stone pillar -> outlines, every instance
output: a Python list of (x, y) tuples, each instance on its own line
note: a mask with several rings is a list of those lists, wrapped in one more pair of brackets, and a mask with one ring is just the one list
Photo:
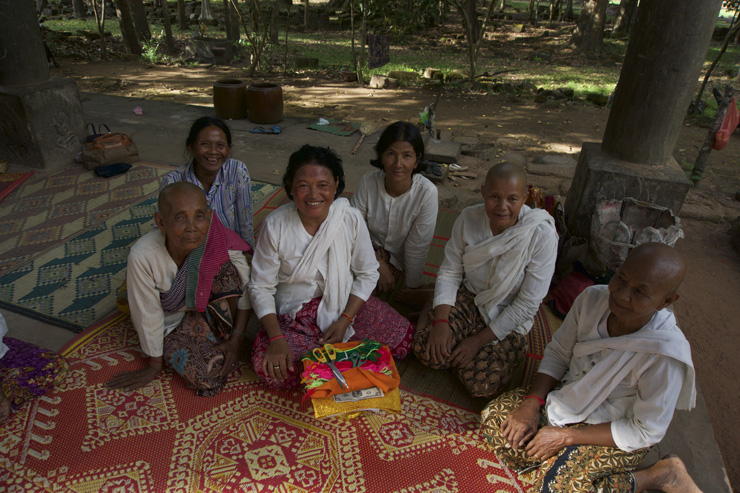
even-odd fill
[(70, 163), (79, 150), (85, 135), (84, 115), (75, 82), (70, 79), (50, 79), (48, 65), (41, 35), (33, 8), (34, 2), (9, 0), (0, 0), (0, 160), (7, 160), (11, 166), (16, 165), (42, 169)]
[(701, 2), (676, 2), (672, 0), (643, 0), (640, 5), (601, 145), (594, 143), (584, 143), (574, 178), (566, 199), (566, 215), (570, 232), (577, 236), (589, 236), (591, 217), (597, 204), (603, 200), (623, 198), (629, 196), (669, 208), (678, 214), (690, 184), (672, 154), (709, 45), (722, 0), (708, 0)]

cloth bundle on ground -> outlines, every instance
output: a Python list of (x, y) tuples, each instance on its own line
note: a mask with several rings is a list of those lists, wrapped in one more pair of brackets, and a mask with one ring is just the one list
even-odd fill
[(80, 161), (85, 169), (92, 170), (97, 167), (117, 163), (132, 163), (139, 160), (139, 152), (137, 147), (130, 136), (123, 133), (117, 133), (110, 132), (102, 134), (100, 133), (88, 136), (88, 139), (83, 146), (80, 156)]
[[(307, 389), (306, 397), (311, 397), (317, 418), (366, 409), (381, 409), (394, 412), (400, 412), (400, 395), (398, 391), (400, 384), (400, 377), (393, 358), (388, 347), (370, 339), (334, 344), (337, 353), (335, 365), (346, 381), (348, 388), (341, 387), (328, 364), (319, 362), (311, 351), (302, 358), (303, 366), (302, 381)], [(383, 396), (355, 402), (336, 402), (333, 396), (376, 387), (383, 392)], [(363, 363), (354, 366), (359, 360)]]

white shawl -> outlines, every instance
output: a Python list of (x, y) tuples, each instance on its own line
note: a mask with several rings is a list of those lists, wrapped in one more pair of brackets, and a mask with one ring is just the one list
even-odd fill
[(462, 262), (465, 270), (470, 272), (475, 270), (485, 263), (490, 263), (488, 289), (477, 294), (475, 298), (476, 306), (486, 313), (490, 313), (493, 320), (498, 314), (498, 307), (515, 287), (523, 271), (531, 259), (528, 246), (532, 240), (535, 229), (541, 224), (546, 223), (555, 231), (554, 221), (547, 211), (540, 209), (532, 209), (527, 208), (519, 218), (517, 223), (498, 235), (476, 245), (466, 246), (462, 256)]
[[(340, 317), (350, 296), (353, 280), (349, 270), (352, 252), (352, 243), (346, 230), (344, 216), (350, 205), (348, 200), (344, 198), (338, 198), (331, 205), (328, 216), (321, 225), (306, 249), (302, 258), (290, 276), (285, 282), (289, 284), (313, 276), (324, 256), (328, 256), (328, 264), (323, 294), (317, 313), (317, 324), (323, 333)], [(354, 334), (354, 329), (350, 325), (345, 334), (344, 343)]]
[(589, 371), (576, 381), (567, 385), (568, 404), (548, 398), (548, 406), (553, 405), (561, 407), (559, 412), (569, 414), (569, 422), (583, 422), (601, 406), (614, 390), (639, 363), (645, 353), (671, 357), (685, 365), (685, 375), (676, 405), (677, 409), (691, 410), (696, 404), (695, 374), (688, 341), (677, 327), (674, 314), (666, 309), (658, 312), (650, 324), (651, 330), (642, 329), (634, 333), (622, 336), (579, 342), (573, 348), (572, 358), (583, 357), (609, 349), (609, 353)]

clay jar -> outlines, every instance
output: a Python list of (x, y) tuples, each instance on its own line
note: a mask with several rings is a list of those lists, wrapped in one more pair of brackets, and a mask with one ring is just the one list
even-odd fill
[(248, 117), (251, 122), (262, 124), (274, 124), (283, 121), (283, 94), (282, 89), (279, 85), (272, 83), (259, 83), (248, 86), (246, 93), (246, 99), (248, 111)]
[(213, 86), (213, 102), (215, 111), (217, 116), (223, 119), (242, 119), (247, 117), (246, 94), (246, 82), (238, 79), (222, 79), (215, 82)]

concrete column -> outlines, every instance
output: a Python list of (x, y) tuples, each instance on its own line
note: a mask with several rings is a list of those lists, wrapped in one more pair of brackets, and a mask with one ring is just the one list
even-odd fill
[(0, 86), (17, 86), (42, 82), (49, 79), (49, 70), (42, 38), (33, 7), (34, 3), (27, 1), (20, 2), (16, 0), (0, 0)]
[(80, 150), (85, 134), (84, 114), (75, 82), (70, 79), (50, 79), (48, 65), (41, 35), (34, 11), (34, 1), (0, 0), (0, 160), (7, 160), (11, 166), (17, 165), (40, 169), (49, 168), (72, 163), (74, 156)]
[(592, 216), (600, 201), (630, 197), (670, 208), (675, 214), (679, 213), (690, 184), (672, 154), (709, 45), (722, 0), (706, 0), (701, 2), (664, 0), (642, 0), (616, 90), (602, 143), (584, 143), (573, 180), (566, 199), (565, 212), (570, 233), (589, 238)]

